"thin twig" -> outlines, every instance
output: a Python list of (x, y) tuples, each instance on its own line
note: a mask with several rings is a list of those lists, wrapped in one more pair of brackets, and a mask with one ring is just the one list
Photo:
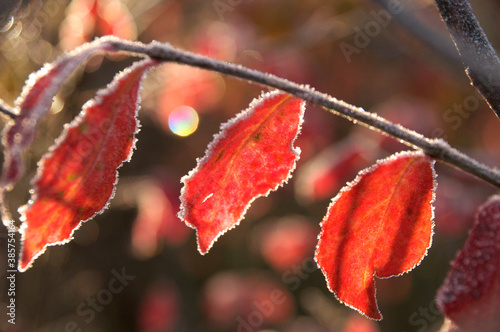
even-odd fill
[(475, 16), (471, 6), (467, 0), (435, 0), (443, 21), (445, 22), (459, 52), (470, 80), (473, 85), (482, 95), (499, 119), (500, 117), (500, 60)]
[(452, 165), (478, 177), (500, 188), (500, 172), (477, 161), (452, 147), (445, 141), (441, 139), (429, 139), (418, 133), (391, 122), (374, 114), (323, 93), (316, 91), (308, 86), (302, 85), (268, 74), (238, 65), (215, 60), (201, 55), (177, 49), (168, 44), (156, 42), (147, 45), (139, 43), (116, 41), (113, 46), (119, 50), (136, 53), (140, 55), (147, 55), (158, 60), (183, 64), (206, 69), (284, 91), (296, 96), (306, 101), (322, 106), (335, 113), (343, 116), (354, 122), (358, 122), (372, 129), (376, 129), (383, 133), (398, 139), (409, 146), (423, 150), (426, 154), (436, 159)]
[(1, 98), (0, 101), (0, 113), (5, 115), (11, 118), (11, 119), (15, 119), (17, 116), (17, 115), (14, 109), (6, 104)]

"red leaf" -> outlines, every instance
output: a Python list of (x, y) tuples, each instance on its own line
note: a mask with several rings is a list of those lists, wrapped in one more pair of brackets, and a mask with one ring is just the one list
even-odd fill
[(340, 301), (369, 317), (378, 320), (382, 318), (377, 306), (375, 295), (375, 285), (373, 277), (386, 278), (410, 271), (422, 260), (431, 244), (433, 224), (433, 209), (432, 205), (436, 185), (434, 180), (433, 161), (421, 152), (404, 152), (382, 161), (363, 171), (334, 198), (322, 223), (315, 258), (327, 280), (328, 287)]
[(117, 169), (122, 163), (130, 159), (137, 129), (136, 115), (138, 108), (138, 96), (141, 82), (146, 70), (158, 62), (151, 60), (145, 60), (140, 62), (116, 77), (111, 85), (99, 93), (97, 98), (86, 105), (79, 116), (68, 126), (51, 150), (41, 161), (34, 185), (34, 193), (31, 201), (21, 209), (23, 223), (21, 231), (23, 244), (19, 270), (23, 271), (30, 267), (31, 262), (44, 251), (47, 245), (62, 244), (70, 240), (74, 230), (78, 228), (81, 222), (89, 219), (104, 209), (113, 192), (117, 177)]
[(182, 179), (184, 186), (181, 193), (181, 209), (179, 216), (191, 227), (196, 228), (198, 237), (198, 249), (203, 255), (207, 252), (219, 236), (239, 223), (253, 200), (260, 196), (265, 196), (289, 178), (301, 150), (292, 146), (299, 131), (303, 116), (304, 106), (299, 99), (280, 92), (271, 92), (252, 102), (249, 108), (222, 126), (222, 130), (209, 146), (205, 156), (198, 162), (198, 166)]
[(500, 331), (500, 270), (500, 196), (496, 195), (489, 199), (485, 204), (480, 207), (476, 216), (476, 222), (462, 250), (458, 254), (444, 283), (438, 292), (437, 301), (440, 308), (456, 327), (458, 331), (467, 331), (496, 332)]
[(92, 55), (106, 51), (112, 51), (114, 47), (104, 39), (86, 45), (62, 57), (52, 64), (47, 64), (37, 72), (31, 75), (27, 81), (22, 93), (16, 103), (20, 112), (15, 120), (8, 123), (3, 132), (3, 144), (5, 148), (5, 156), (6, 160), (3, 166), (2, 176), (0, 186), (9, 188), (13, 186), (17, 179), (21, 176), (23, 171), (22, 166), (21, 154), (30, 146), (35, 136), (35, 132), (38, 122), (50, 109), (54, 97), (59, 90), (62, 84), (82, 62)]
[(29, 148), (33, 141), (38, 123), (49, 111), (55, 96), (63, 83), (73, 72), (78, 66), (91, 56), (103, 52), (116, 51), (112, 43), (116, 39), (109, 38), (102, 38), (79, 48), (61, 57), (53, 63), (47, 64), (37, 72), (30, 75), (20, 96), (16, 101), (18, 111), (18, 115), (15, 120), (8, 123), (3, 131), (2, 143), (4, 147), (4, 153), (5, 159), (0, 180), (0, 204), (3, 222), (6, 226), (12, 218), (5, 204), (5, 192), (11, 190), (17, 181), (24, 174), (24, 167), (21, 155)]

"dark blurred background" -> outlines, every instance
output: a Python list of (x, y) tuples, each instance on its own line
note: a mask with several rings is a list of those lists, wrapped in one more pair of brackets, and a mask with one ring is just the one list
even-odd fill
[[(496, 191), (492, 186), (443, 164), (437, 164), (438, 180), (433, 246), (420, 266), (400, 277), (376, 281), (378, 304), (385, 319), (374, 323), (339, 303), (327, 289), (323, 276), (315, 267), (312, 259), (320, 222), (332, 197), (361, 170), (378, 159), (408, 148), (398, 142), (333, 115), (313, 105), (308, 105), (301, 135), (296, 143), (303, 151), (293, 178), (281, 189), (255, 201), (240, 226), (221, 237), (207, 256), (197, 253), (195, 233), (176, 218), (181, 177), (193, 168), (221, 124), (248, 106), (263, 88), (202, 70), (167, 63), (151, 72), (142, 89), (141, 129), (133, 159), (120, 169), (120, 180), (109, 210), (82, 225), (69, 245), (50, 247), (27, 272), (16, 274), (16, 325), (7, 324), (6, 229), (0, 232), (1, 331), (118, 331), (169, 332), (180, 331), (387, 332), (436, 331), (443, 320), (434, 303), (434, 295), (447, 274), (449, 263), (463, 243), (478, 205)], [(220, 0), (72, 0), (22, 1), (0, 0), (0, 98), (13, 105), (29, 74), (59, 55), (95, 37), (110, 34), (131, 40), (168, 42), (182, 48), (271, 73), (302, 83), (414, 129), (429, 137), (439, 137), (489, 165), (500, 165), (500, 123), (470, 85), (462, 68), (415, 37), (399, 25), (397, 9), (382, 16), (380, 7), (370, 1)], [(36, 163), (62, 131), (63, 124), (72, 120), (88, 100), (134, 59), (114, 55), (109, 57), (94, 57), (70, 78), (55, 99), (53, 107), (39, 129), (36, 144), (25, 159), (29, 165), (27, 175), (8, 196), (13, 211), (27, 202)], [(394, 1), (444, 37), (447, 33), (431, 0)], [(473, 7), (494, 46), (499, 48), (498, 1), (473, 1)]]

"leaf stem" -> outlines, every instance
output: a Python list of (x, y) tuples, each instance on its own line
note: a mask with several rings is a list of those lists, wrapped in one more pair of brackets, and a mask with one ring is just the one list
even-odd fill
[(324, 107), (331, 112), (344, 117), (356, 123), (357, 122), (373, 130), (377, 130), (384, 134), (391, 136), (411, 147), (420, 149), (429, 156), (435, 159), (449, 164), (476, 176), (495, 186), (500, 188), (500, 173), (498, 169), (489, 167), (481, 163), (452, 147), (442, 139), (429, 139), (418, 133), (402, 126), (391, 122), (373, 113), (368, 112), (361, 108), (344, 102), (324, 93), (319, 92), (306, 85), (301, 85), (276, 76), (234, 64), (216, 60), (197, 54), (175, 48), (167, 43), (153, 42), (147, 45), (137, 42), (129, 42), (115, 39), (115, 42), (110, 41), (116, 49), (141, 55), (146, 55), (162, 61), (179, 63), (209, 70), (284, 91), (304, 100)]
[(500, 60), (475, 16), (470, 3), (466, 0), (435, 0), (441, 16), (447, 27), (454, 41), (456, 47), (459, 52), (463, 63), (466, 68), (466, 72), (473, 86), (478, 90), (494, 112), (500, 119)]

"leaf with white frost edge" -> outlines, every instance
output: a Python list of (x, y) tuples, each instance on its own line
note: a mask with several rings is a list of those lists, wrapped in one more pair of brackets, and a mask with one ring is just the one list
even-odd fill
[(325, 277), (329, 289), (339, 301), (372, 319), (379, 320), (383, 318), (377, 307), (374, 277), (387, 278), (410, 271), (422, 261), (432, 243), (435, 189), (437, 184), (435, 180), (434, 161), (420, 151), (408, 151), (393, 155), (360, 172), (354, 181), (346, 185), (332, 201), (321, 224), (321, 231), (315, 255), (315, 259)]
[(196, 229), (198, 237), (198, 249), (203, 255), (209, 250), (218, 237), (239, 224), (250, 205), (257, 197), (267, 196), (270, 191), (275, 190), (289, 179), (300, 153), (300, 149), (293, 146), (295, 140), (300, 131), (306, 103), (297, 98), (279, 91), (273, 92), (262, 94), (260, 98), (253, 101), (248, 108), (221, 126), (221, 131), (208, 146), (205, 156), (197, 160), (198, 166), (181, 179), (184, 184), (181, 193), (181, 209), (178, 216), (189, 226)]
[(15, 102), (16, 106), (17, 117), (6, 125), (2, 134), (2, 141), (5, 159), (0, 180), (0, 208), (4, 224), (7, 225), (12, 219), (5, 202), (5, 191), (11, 190), (17, 181), (24, 173), (22, 155), (31, 145), (34, 139), (39, 121), (48, 113), (55, 97), (62, 85), (75, 69), (93, 55), (118, 51), (112, 43), (121, 42), (117, 37), (107, 36), (84, 45), (62, 56), (52, 63), (47, 63), (38, 71), (30, 75), (19, 97)]
[(71, 240), (74, 232), (84, 222), (105, 210), (114, 193), (116, 183), (118, 179), (117, 170), (124, 162), (130, 160), (135, 144), (135, 135), (139, 129), (137, 115), (139, 108), (141, 83), (146, 71), (160, 63), (155, 60), (147, 59), (136, 63), (119, 74), (107, 88), (99, 91), (96, 98), (86, 103), (82, 111), (65, 129), (60, 137), (40, 162), (37, 174), (33, 181), (33, 194), (29, 203), (20, 209), (22, 224), (21, 230), (22, 238), (22, 251), (19, 264), (19, 270), (24, 271), (30, 267), (32, 262), (50, 245), (64, 244)]

